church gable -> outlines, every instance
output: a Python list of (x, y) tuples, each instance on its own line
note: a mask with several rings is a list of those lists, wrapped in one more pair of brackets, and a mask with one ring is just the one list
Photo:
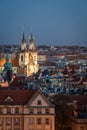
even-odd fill
[(35, 106), (41, 106), (39, 107), (43, 106), (47, 107), (50, 106), (50, 103), (40, 90), (35, 94), (34, 94), (30, 101), (28, 102), (28, 106), (34, 107)]

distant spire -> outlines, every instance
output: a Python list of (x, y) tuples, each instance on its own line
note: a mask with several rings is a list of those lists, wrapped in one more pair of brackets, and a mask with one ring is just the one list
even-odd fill
[(26, 43), (25, 34), (23, 32), (22, 43)]
[(32, 32), (31, 35), (29, 39), (29, 48), (30, 50), (35, 49), (34, 42), (34, 38)]
[(33, 34), (31, 32), (30, 41), (30, 42), (34, 42)]
[(21, 47), (21, 50), (26, 50), (26, 41), (24, 33), (23, 34)]

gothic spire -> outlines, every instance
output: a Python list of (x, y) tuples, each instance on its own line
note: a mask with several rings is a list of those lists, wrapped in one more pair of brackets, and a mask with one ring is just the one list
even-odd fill
[(26, 50), (26, 41), (24, 33), (23, 34), (21, 47), (21, 50)]

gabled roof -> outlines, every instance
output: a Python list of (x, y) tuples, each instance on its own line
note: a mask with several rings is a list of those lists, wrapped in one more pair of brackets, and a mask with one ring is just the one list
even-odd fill
[(51, 104), (44, 94), (38, 89), (37, 90), (29, 101), (28, 104), (29, 106), (31, 104), (34, 99), (36, 99), (37, 95), (41, 94), (42, 96), (50, 107)]

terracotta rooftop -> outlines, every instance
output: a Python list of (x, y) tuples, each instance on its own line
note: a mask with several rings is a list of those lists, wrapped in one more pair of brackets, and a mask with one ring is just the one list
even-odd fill
[[(13, 58), (15, 59), (10, 59), (10, 63), (12, 64), (12, 67), (16, 67), (19, 66), (19, 62), (18, 58)], [(4, 58), (2, 59), (1, 57), (0, 62), (0, 67), (4, 67), (5, 62), (6, 64), (6, 59)]]
[(4, 67), (4, 65), (6, 61), (6, 59), (4, 58), (2, 59), (0, 59), (0, 67)]
[[(10, 105), (8, 104), (15, 105), (13, 104), (18, 105), (22, 104), (20, 105), (24, 104), (22, 105), (26, 104), (37, 91), (38, 90), (0, 90), (0, 105), (5, 105), (3, 104), (7, 105), (5, 104)], [(7, 100), (9, 101), (5, 100), (9, 97), (13, 100), (11, 101)]]
[(15, 59), (10, 59), (10, 63), (12, 64), (12, 67), (18, 67), (19, 66), (19, 62), (18, 58), (13, 58)]
[(19, 89), (23, 89), (25, 84), (26, 84), (26, 77), (21, 75), (17, 76), (16, 76), (10, 84), (9, 86), (14, 89), (19, 88)]

